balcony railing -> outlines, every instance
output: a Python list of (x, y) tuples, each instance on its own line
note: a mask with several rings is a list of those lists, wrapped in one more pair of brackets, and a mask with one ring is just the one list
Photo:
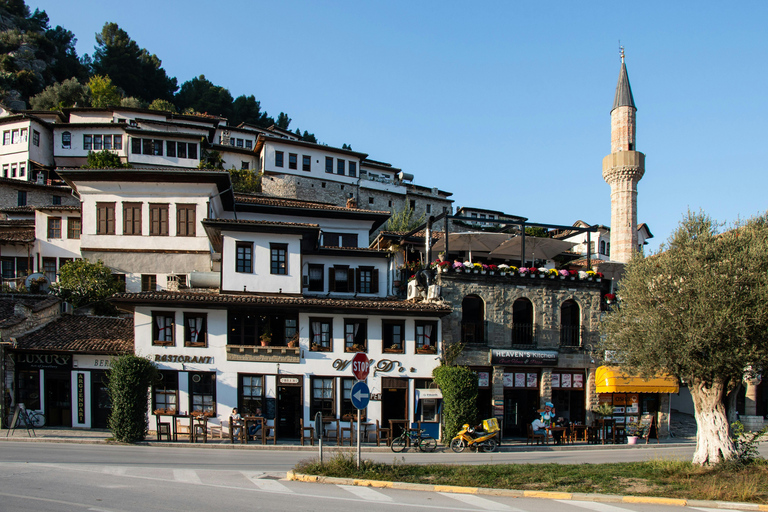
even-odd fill
[(275, 346), (237, 345), (226, 345), (227, 361), (242, 361), (300, 363), (300, 349), (297, 347)]
[(582, 347), (582, 333), (583, 329), (579, 326), (560, 326), (560, 346), (567, 347)]
[(512, 325), (511, 334), (512, 344), (515, 345), (536, 346), (536, 335), (533, 324), (518, 324), (520, 323)]

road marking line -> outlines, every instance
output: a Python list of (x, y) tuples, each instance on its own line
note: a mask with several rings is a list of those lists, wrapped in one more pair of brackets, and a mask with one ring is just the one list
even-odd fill
[(337, 487), (341, 488), (363, 499), (371, 501), (392, 501), (392, 498), (380, 492), (367, 487), (354, 486), (350, 485), (337, 485)]
[(253, 472), (241, 471), (241, 473), (253, 483), (257, 487), (261, 490), (280, 493), (285, 493), (292, 494), (293, 491), (283, 484), (275, 480), (262, 478), (259, 477), (265, 473), (263, 472)]
[(583, 508), (596, 512), (628, 512), (630, 509), (615, 506), (603, 503), (595, 502), (585, 502), (570, 500), (553, 500), (571, 506)]
[(187, 469), (173, 469), (174, 480), (179, 482), (197, 484), (202, 484), (202, 482), (195, 470)]
[(502, 511), (525, 512), (521, 509), (515, 508), (483, 498), (474, 495), (464, 494), (457, 494), (441, 492), (439, 494), (485, 510)]
[(122, 476), (126, 475), (128, 467), (110, 466), (106, 466), (102, 468), (102, 473), (109, 474), (118, 476)]

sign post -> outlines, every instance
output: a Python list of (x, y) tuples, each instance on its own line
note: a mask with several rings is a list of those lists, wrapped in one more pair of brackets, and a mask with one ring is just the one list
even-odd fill
[(365, 409), (369, 403), (370, 395), (369, 389), (367, 385), (364, 381), (368, 376), (370, 367), (370, 362), (365, 353), (356, 353), (352, 360), (352, 368), (353, 374), (358, 381), (353, 386), (350, 393), (350, 397), (353, 405), (357, 410), (357, 468), (360, 469), (361, 459), (361, 447), (360, 440), (361, 418), (361, 409)]

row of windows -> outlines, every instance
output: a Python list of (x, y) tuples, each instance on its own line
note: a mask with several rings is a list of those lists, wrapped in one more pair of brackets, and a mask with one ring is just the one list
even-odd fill
[[(189, 347), (207, 347), (207, 315), (202, 313), (187, 313), (183, 313), (184, 340), (184, 346)], [(176, 324), (174, 312), (157, 312), (152, 314), (153, 338), (153, 345), (174, 346), (176, 342), (175, 338)]]
[[(232, 146), (241, 148), (245, 147), (245, 149), (253, 149), (253, 141), (246, 139), (246, 140), (239, 138), (233, 138), (235, 137), (229, 139), (229, 145)], [(220, 144), (223, 144), (223, 139), (221, 136), (219, 139)]]
[[(288, 168), (294, 170), (298, 170), (298, 154), (293, 153), (289, 153), (288, 158)], [(275, 167), (284, 167), (284, 152), (280, 151), (275, 151)], [(302, 170), (309, 172), (311, 171), (311, 157), (308, 155), (302, 155)]]
[[(344, 350), (350, 352), (367, 352), (369, 348), (367, 333), (367, 319), (344, 319), (343, 344)], [(405, 353), (406, 336), (404, 320), (382, 320), (382, 351), (389, 353)], [(310, 323), (310, 351), (333, 351), (332, 318), (311, 318)], [(415, 321), (414, 335), (416, 351), (426, 353), (435, 353), (437, 344), (437, 323), (433, 321)]]
[(197, 143), (192, 143), (172, 141), (165, 141), (157, 139), (151, 139), (131, 138), (131, 154), (140, 154), (156, 156), (163, 156), (165, 145), (165, 153), (167, 157), (197, 159)]
[(28, 163), (24, 162), (17, 163), (3, 164), (2, 169), (2, 176), (5, 178), (15, 178), (17, 177), (22, 178), (26, 177), (27, 169), (27, 164)]
[[(328, 292), (351, 293), (369, 293), (374, 294), (379, 292), (379, 278), (378, 269), (371, 267), (367, 267), (351, 268), (347, 265), (335, 265), (328, 268)], [(324, 265), (320, 264), (309, 264), (306, 287), (309, 292), (325, 292), (325, 278)]]
[[(28, 130), (29, 129), (25, 128), (18, 129), (8, 130), (3, 131), (3, 145), (22, 143), (28, 141)], [(39, 132), (35, 131), (37, 135), (37, 145), (39, 145)]]
[[(149, 203), (149, 236), (169, 236), (169, 203)], [(196, 236), (196, 204), (176, 204), (176, 236), (185, 236), (192, 237)], [(142, 235), (142, 220), (143, 202), (123, 202), (123, 235)], [(115, 214), (116, 202), (97, 202), (97, 235), (115, 235)]]
[(90, 150), (99, 151), (102, 150), (122, 150), (122, 135), (83, 134), (83, 150)]
[[(352, 161), (347, 162), (343, 159), (336, 159), (336, 174), (341, 175), (347, 175), (351, 177), (356, 177), (357, 173), (356, 162)], [(325, 157), (325, 173), (334, 173), (334, 159), (331, 157)], [(348, 175), (346, 171), (347, 166), (348, 162)]]
[[(270, 243), (270, 273), (277, 275), (287, 275), (288, 271), (287, 252), (288, 248), (287, 244)], [(241, 273), (253, 273), (254, 269), (253, 260), (253, 242), (236, 242), (236, 248), (235, 271)]]
[[(58, 217), (49, 217), (48, 219), (47, 238), (52, 239), (57, 239), (62, 238), (62, 226), (63, 228), (62, 218)], [(81, 231), (82, 227), (81, 222), (81, 218), (77, 217), (67, 217), (67, 239), (80, 239)]]

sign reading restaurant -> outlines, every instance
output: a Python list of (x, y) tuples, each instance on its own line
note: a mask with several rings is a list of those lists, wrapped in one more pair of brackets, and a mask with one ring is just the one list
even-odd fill
[(558, 359), (558, 351), (536, 350), (511, 350), (494, 349), (491, 352), (491, 365), (512, 365), (535, 366), (556, 366)]

